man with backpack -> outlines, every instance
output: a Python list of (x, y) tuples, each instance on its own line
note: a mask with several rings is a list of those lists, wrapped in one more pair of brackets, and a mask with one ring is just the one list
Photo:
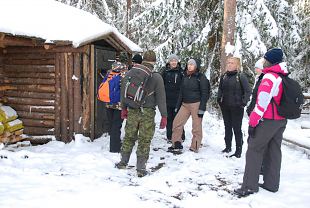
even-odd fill
[(167, 122), (166, 98), (163, 80), (160, 74), (152, 72), (156, 61), (156, 56), (154, 51), (145, 51), (142, 64), (135, 64), (131, 70), (126, 75), (122, 82), (121, 100), (122, 106), (122, 110), (121, 115), (123, 119), (127, 119), (125, 130), (125, 136), (121, 150), (121, 161), (115, 165), (120, 169), (125, 169), (129, 161), (131, 153), (137, 139), (138, 140), (136, 169), (138, 177), (144, 177), (147, 173), (146, 168), (146, 164), (149, 157), (150, 146), (155, 130), (155, 123), (154, 119), (156, 114), (155, 109), (157, 105), (161, 116), (160, 129), (165, 129)]
[[(287, 122), (286, 115), (281, 114), (277, 106), (284, 106), (283, 98), (285, 93), (284, 84), (288, 74), (286, 63), (282, 62), (283, 54), (282, 50), (278, 48), (273, 48), (265, 53), (262, 73), (264, 74), (260, 84), (257, 90), (257, 97), (255, 106), (249, 117), (249, 127), (248, 131), (249, 135), (248, 148), (246, 155), (246, 165), (241, 188), (235, 190), (235, 193), (240, 196), (247, 196), (258, 191), (260, 187), (271, 192), (277, 192), (279, 188), (281, 163), (281, 144), (283, 137), (283, 133), (286, 127)], [(264, 184), (259, 185), (259, 175), (263, 159), (264, 158), (263, 174)]]
[[(184, 72), (181, 66), (180, 61), (178, 56), (174, 54), (173, 54), (168, 57), (168, 58), (166, 66), (162, 68), (161, 72), (160, 73), (163, 78), (164, 82), (166, 95), (167, 113), (168, 113), (167, 122), (166, 134), (168, 143), (171, 143), (172, 133), (173, 121), (177, 113), (175, 110), (176, 106), (179, 96), (182, 80), (183, 76), (184, 76)], [(185, 133), (183, 128), (182, 140), (184, 141), (185, 139)]]

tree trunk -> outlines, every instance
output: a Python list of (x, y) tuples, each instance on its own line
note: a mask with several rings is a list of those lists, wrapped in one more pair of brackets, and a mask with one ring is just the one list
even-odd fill
[(235, 22), (236, 8), (236, 0), (224, 0), (224, 11), (223, 30), (221, 46), (221, 73), (222, 75), (225, 71), (226, 61), (228, 57), (232, 55), (233, 54), (226, 54), (225, 49), (226, 44), (229, 43), (231, 44), (229, 45), (234, 45)]
[(131, 17), (131, 4), (132, 4), (131, 0), (127, 0), (127, 6), (126, 21), (126, 36), (129, 37), (130, 37), (129, 26), (129, 21)]

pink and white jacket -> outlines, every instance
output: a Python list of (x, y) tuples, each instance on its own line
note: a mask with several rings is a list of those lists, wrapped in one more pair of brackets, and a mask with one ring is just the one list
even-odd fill
[[(256, 127), (261, 119), (263, 118), (277, 120), (281, 120), (286, 118), (279, 115), (276, 106), (272, 104), (271, 99), (274, 98), (275, 102), (279, 105), (283, 90), (282, 83), (282, 78), (276, 73), (288, 74), (287, 66), (285, 62), (267, 68), (264, 68), (262, 72), (265, 74), (258, 89), (257, 95), (256, 104), (254, 109), (250, 115), (249, 122), (249, 126)], [(272, 110), (272, 105), (274, 106)]]

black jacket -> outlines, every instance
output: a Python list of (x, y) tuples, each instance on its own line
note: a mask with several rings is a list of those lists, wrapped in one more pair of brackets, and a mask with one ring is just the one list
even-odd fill
[(177, 104), (177, 108), (180, 108), (182, 103), (191, 103), (200, 102), (199, 110), (201, 111), (205, 111), (206, 109), (206, 104), (209, 98), (210, 94), (210, 85), (209, 81), (204, 74), (199, 72), (200, 67), (198, 64), (197, 70), (194, 74), (190, 75), (185, 74), (182, 81), (180, 95)]
[(163, 67), (160, 73), (162, 75), (165, 87), (166, 97), (166, 102), (168, 107), (170, 107), (175, 108), (177, 103), (180, 91), (181, 84), (183, 76), (183, 69), (182, 69), (180, 64), (179, 63), (176, 69), (172, 69), (171, 70), (169, 62), (168, 64), (167, 62), (166, 67)]
[(251, 94), (251, 90), (246, 76), (242, 73), (240, 73), (236, 71), (228, 71), (221, 77), (218, 91), (218, 95), (217, 99), (220, 105), (228, 106), (233, 107), (242, 107), (246, 106), (246, 105), (249, 100)]

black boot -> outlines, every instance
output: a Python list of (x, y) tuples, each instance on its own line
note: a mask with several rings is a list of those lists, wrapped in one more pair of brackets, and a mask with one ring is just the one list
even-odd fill
[(229, 156), (232, 157), (241, 158), (242, 148), (243, 147), (237, 147), (235, 153), (232, 155)]
[(226, 147), (223, 151), (222, 149), (222, 153), (227, 153), (231, 152), (231, 147)]
[(182, 152), (183, 148), (183, 146), (180, 141), (176, 141), (172, 146), (168, 148), (168, 152), (179, 153), (177, 152)]
[(236, 189), (235, 188), (234, 193), (240, 197), (245, 197), (251, 195), (249, 194), (253, 194), (257, 192), (258, 191), (250, 190), (252, 189), (248, 189), (238, 188), (240, 189)]

